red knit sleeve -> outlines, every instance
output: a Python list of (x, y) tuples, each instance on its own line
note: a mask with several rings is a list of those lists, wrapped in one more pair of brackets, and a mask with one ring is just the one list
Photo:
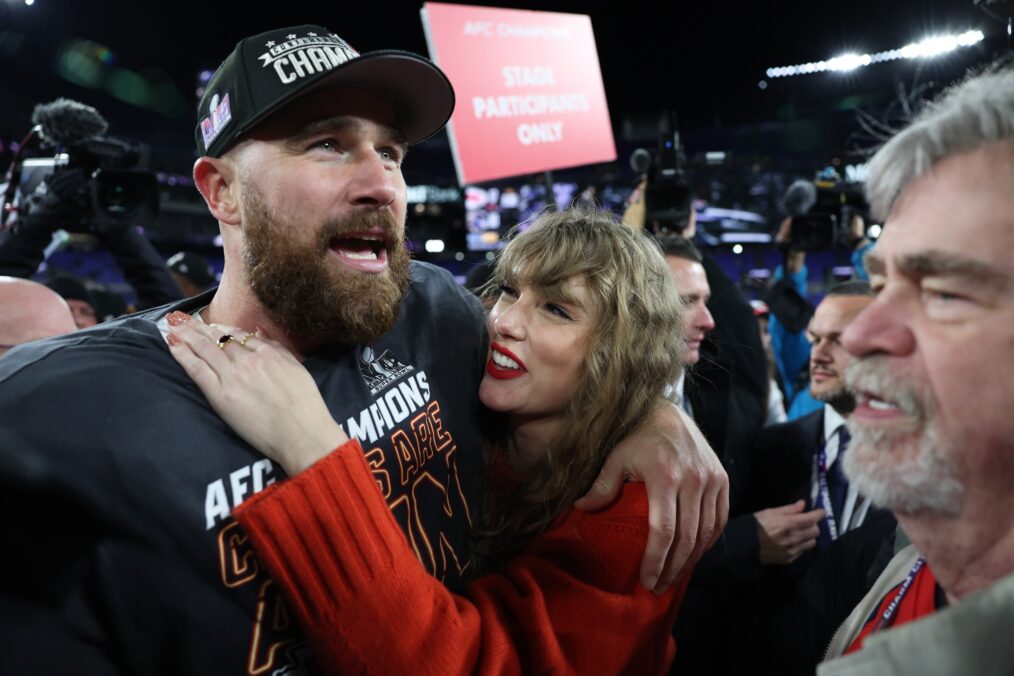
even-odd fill
[(629, 484), (612, 508), (592, 515), (574, 511), (512, 561), (505, 575), (482, 576), (469, 585), (466, 596), (455, 595), (427, 573), (413, 553), (372, 478), (357, 441), (351, 441), (301, 474), (253, 496), (233, 511), (260, 556), (286, 594), (316, 654), (319, 666), (328, 672), (419, 673), (447, 674), (484, 673), (661, 673), (673, 656), (670, 630), (682, 588), (657, 597), (638, 585), (638, 568), (647, 538), (647, 504), (642, 484)]

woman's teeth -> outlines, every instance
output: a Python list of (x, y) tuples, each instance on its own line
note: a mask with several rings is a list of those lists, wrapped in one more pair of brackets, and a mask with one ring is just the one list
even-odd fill
[(502, 368), (520, 370), (520, 367), (516, 361), (494, 350), (492, 353), (493, 360), (496, 365)]

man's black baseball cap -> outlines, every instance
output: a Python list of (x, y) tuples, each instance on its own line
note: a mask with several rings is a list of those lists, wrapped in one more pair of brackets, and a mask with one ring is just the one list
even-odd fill
[(208, 82), (199, 106), (195, 136), (199, 155), (219, 157), (260, 121), (296, 98), (317, 90), (344, 87), (364, 89), (383, 99), (395, 113), (397, 125), (409, 144), (417, 143), (435, 134), (447, 123), (454, 106), (454, 91), (445, 74), (426, 58), (409, 52), (389, 50), (360, 54), (334, 33), (320, 26), (306, 25), (273, 30), (241, 40)]

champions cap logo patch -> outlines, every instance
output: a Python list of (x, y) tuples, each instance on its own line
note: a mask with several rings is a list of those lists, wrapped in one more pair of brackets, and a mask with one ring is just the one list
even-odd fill
[(286, 35), (286, 41), (279, 44), (274, 41), (269, 41), (264, 44), (269, 50), (259, 56), (262, 67), (273, 67), (281, 83), (290, 84), (306, 76), (328, 71), (351, 60), (359, 57), (359, 53), (334, 33), (321, 37), (311, 31), (304, 37), (298, 37), (294, 34)]
[(359, 362), (360, 373), (370, 390), (371, 396), (375, 396), (389, 385), (405, 375), (414, 371), (414, 368), (397, 361), (387, 349), (378, 358), (370, 347), (364, 347), (361, 353)]
[(201, 120), (200, 126), (205, 148), (207, 148), (228, 124), (232, 119), (228, 91), (219, 101), (219, 94), (216, 92), (212, 97), (209, 103), (209, 116)]

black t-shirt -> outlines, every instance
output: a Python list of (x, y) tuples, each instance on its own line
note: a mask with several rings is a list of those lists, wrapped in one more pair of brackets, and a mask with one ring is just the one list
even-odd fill
[[(0, 622), (5, 666), (15, 673), (161, 673), (254, 674), (299, 673), (309, 654), (273, 583), (260, 566), (246, 538), (229, 515), (232, 507), (283, 476), (282, 469), (244, 443), (220, 420), (169, 353), (155, 322), (173, 309), (192, 312), (210, 301), (210, 294), (13, 350), (0, 361), (0, 499), (7, 531), (0, 586)], [(411, 282), (393, 331), (371, 346), (320, 349), (304, 362), (345, 432), (360, 439), (382, 492), (425, 567), (451, 587), (458, 587), (468, 561), (467, 529), (482, 476), (477, 393), (486, 351), (485, 327), (480, 303), (440, 268), (413, 262)]]

